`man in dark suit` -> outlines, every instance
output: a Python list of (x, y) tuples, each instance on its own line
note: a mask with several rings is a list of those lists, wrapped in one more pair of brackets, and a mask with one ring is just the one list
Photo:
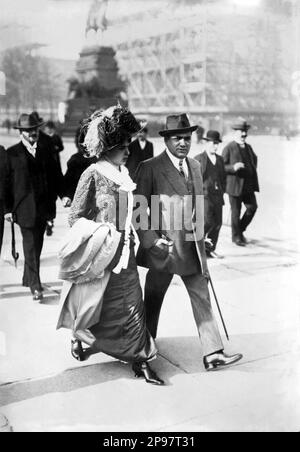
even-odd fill
[[(251, 126), (245, 121), (241, 121), (232, 127), (235, 132), (234, 141), (230, 142), (223, 150), (223, 156), (227, 177), (226, 193), (228, 193), (231, 206), (232, 216), (232, 241), (239, 246), (246, 246), (247, 242), (244, 233), (253, 219), (257, 210), (257, 204), (255, 192), (259, 192), (259, 187), (257, 171), (257, 165), (258, 159), (251, 146), (246, 141), (248, 135), (248, 131)], [(242, 204), (246, 206), (246, 211), (241, 219), (241, 212)]]
[(206, 137), (201, 138), (206, 141), (205, 145), (205, 151), (194, 158), (201, 163), (201, 171), (203, 180), (204, 194), (204, 214), (205, 222), (204, 229), (206, 241), (206, 253), (208, 257), (217, 258), (223, 258), (215, 252), (222, 223), (222, 219), (224, 200), (224, 194), (226, 187), (226, 175), (223, 158), (217, 154), (219, 144), (222, 142), (219, 131), (208, 130)]
[(157, 157), (141, 163), (136, 175), (137, 188), (136, 192), (137, 196), (136, 202), (142, 204), (141, 216), (147, 219), (148, 224), (141, 224), (138, 232), (140, 240), (140, 245), (137, 257), (138, 264), (149, 269), (146, 279), (145, 292), (145, 302), (147, 326), (154, 339), (157, 334), (157, 329), (162, 303), (167, 290), (175, 274), (180, 275), (188, 291), (192, 305), (194, 316), (203, 350), (205, 368), (210, 371), (236, 362), (241, 359), (242, 355), (227, 356), (224, 352), (224, 348), (216, 321), (212, 309), (208, 288), (207, 276), (208, 274), (204, 243), (203, 206), (203, 191), (200, 165), (197, 161), (187, 158), (191, 145), (192, 132), (196, 130), (198, 126), (191, 126), (186, 114), (167, 116), (166, 129), (159, 133), (164, 137), (167, 150)]
[(52, 120), (50, 120), (46, 122), (44, 130), (45, 134), (49, 136), (52, 141), (54, 150), (54, 157), (61, 171), (61, 165), (60, 154), (64, 149), (64, 147), (63, 142), (61, 137), (57, 132), (55, 124)]
[(1, 146), (0, 147), (0, 254), (1, 256), (1, 251), (3, 238), (4, 228), (4, 211), (5, 191), (5, 184), (7, 173), (7, 162), (6, 153), (5, 149)]
[(43, 298), (40, 276), (40, 259), (47, 222), (55, 217), (55, 205), (57, 196), (63, 197), (63, 178), (53, 158), (53, 150), (50, 145), (51, 141), (43, 139), (39, 136), (39, 129), (43, 124), (34, 114), (22, 114), (19, 119), (15, 128), (19, 130), (21, 141), (7, 150), (8, 171), (6, 201), (6, 220), (14, 221), (20, 226), (23, 240), (23, 248), (25, 261), (23, 279), (23, 285), (30, 288), (35, 301)]
[(128, 170), (131, 177), (133, 178), (138, 167), (141, 162), (151, 158), (154, 156), (153, 145), (150, 141), (147, 140), (148, 130), (146, 127), (141, 131), (139, 132), (137, 137), (129, 146), (129, 150), (130, 154), (126, 164)]
[(97, 163), (97, 157), (87, 157), (85, 154), (85, 150), (83, 144), (86, 131), (86, 128), (83, 128), (81, 124), (76, 130), (75, 139), (75, 143), (77, 150), (77, 152), (71, 156), (67, 163), (67, 170), (64, 177), (65, 196), (69, 198), (70, 202), (67, 204), (70, 205), (73, 200), (77, 187), (78, 183), (83, 172), (92, 164)]

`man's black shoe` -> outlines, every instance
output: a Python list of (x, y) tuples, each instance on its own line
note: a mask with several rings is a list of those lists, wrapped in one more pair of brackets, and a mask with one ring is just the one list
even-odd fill
[(241, 236), (241, 240), (246, 246), (248, 242), (246, 238), (242, 233)]
[(239, 361), (243, 358), (243, 354), (237, 354), (230, 356), (222, 352), (220, 352), (212, 355), (206, 356), (205, 356), (203, 360), (204, 366), (207, 371), (214, 371), (219, 370), (224, 367), (231, 365)]
[(214, 251), (211, 251), (210, 256), (211, 258), (218, 259), (224, 259), (224, 256), (220, 255)]
[(33, 295), (32, 293), (33, 297), (34, 302), (35, 301), (39, 301), (43, 300), (43, 295), (42, 291), (38, 290), (34, 290)]
[(233, 244), (234, 242), (237, 246), (244, 247), (247, 245), (240, 239), (235, 239), (237, 240), (233, 240)]

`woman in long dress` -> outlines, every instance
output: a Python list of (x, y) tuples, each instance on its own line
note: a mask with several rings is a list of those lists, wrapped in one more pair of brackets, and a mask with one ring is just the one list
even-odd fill
[[(84, 360), (83, 341), (95, 351), (103, 352), (119, 360), (131, 363), (136, 377), (144, 377), (146, 382), (157, 385), (165, 384), (149, 366), (149, 362), (157, 356), (157, 351), (154, 341), (146, 327), (144, 306), (134, 250), (134, 237), (131, 227), (134, 185), (125, 166), (129, 154), (128, 147), (132, 135), (141, 130), (141, 125), (128, 110), (118, 105), (107, 110), (94, 113), (87, 124), (84, 144), (88, 156), (96, 155), (98, 159), (97, 163), (91, 165), (81, 176), (70, 211), (69, 222), (71, 227), (82, 217), (96, 222), (113, 224), (121, 234), (120, 244), (113, 259), (102, 278), (77, 284), (67, 284), (62, 293), (62, 307), (57, 328), (65, 327), (73, 330), (73, 338), (71, 342), (71, 353), (77, 360)], [(91, 306), (96, 307), (93, 312), (92, 321), (86, 322), (84, 317)], [(77, 324), (84, 324), (86, 328), (80, 329)]]

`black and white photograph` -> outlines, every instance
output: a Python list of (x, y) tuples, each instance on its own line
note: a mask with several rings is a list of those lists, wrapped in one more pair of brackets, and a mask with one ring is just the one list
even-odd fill
[(300, 433), (300, 177), (300, 0), (0, 0), (0, 432), (98, 432), (97, 447), (146, 448), (200, 448), (200, 433), (229, 432)]

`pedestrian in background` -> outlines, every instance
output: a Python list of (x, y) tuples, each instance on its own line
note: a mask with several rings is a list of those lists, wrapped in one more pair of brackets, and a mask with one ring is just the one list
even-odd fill
[(147, 139), (148, 135), (148, 130), (146, 127), (141, 131), (139, 132), (136, 139), (130, 143), (129, 148), (130, 155), (127, 161), (126, 166), (129, 172), (131, 178), (133, 178), (138, 167), (141, 162), (149, 159), (154, 157), (153, 143)]
[(203, 127), (200, 125), (198, 125), (198, 127), (196, 131), (197, 140), (197, 144), (202, 143), (202, 142), (204, 135), (205, 131), (204, 127)]
[(222, 142), (221, 137), (219, 132), (214, 130), (208, 130), (206, 137), (201, 138), (204, 140), (204, 152), (195, 157), (196, 160), (200, 162), (203, 181), (204, 195), (204, 217), (205, 221), (204, 225), (206, 253), (207, 257), (214, 258), (222, 258), (222, 256), (216, 253), (216, 249), (220, 232), (222, 225), (224, 198), (224, 193), (226, 189), (226, 173), (223, 158), (219, 155), (217, 153), (220, 143)]
[(5, 187), (7, 175), (7, 157), (5, 149), (0, 144), (0, 254), (1, 256), (2, 243), (3, 239), (4, 227), (4, 211), (5, 191)]
[[(57, 140), (55, 136), (54, 138), (50, 135), (53, 133), (52, 124), (55, 126), (51, 120), (50, 122), (50, 129), (42, 130), (44, 129), (39, 129), (39, 140), (43, 147), (48, 149), (52, 156), (54, 161), (55, 171), (57, 174), (59, 171), (61, 180), (63, 179), (59, 153), (59, 149), (63, 148), (62, 143), (57, 144)], [(52, 218), (47, 221), (46, 228), (46, 236), (53, 236), (54, 221), (56, 214), (56, 205), (54, 202), (53, 207), (53, 213)], [(31, 113), (33, 118), (37, 121), (42, 123), (46, 125), (43, 119), (36, 110)], [(58, 135), (58, 142), (60, 138)], [(67, 201), (64, 202), (67, 203)]]
[(61, 165), (60, 154), (64, 149), (63, 141), (62, 140), (59, 134), (57, 133), (55, 123), (50, 120), (45, 123), (44, 131), (51, 139), (53, 145), (54, 151), (54, 157), (61, 171)]
[(65, 196), (69, 198), (68, 206), (70, 205), (74, 197), (79, 180), (84, 171), (92, 164), (97, 162), (97, 158), (95, 156), (89, 157), (91, 156), (86, 155), (84, 146), (83, 145), (86, 129), (86, 128), (81, 126), (77, 128), (75, 136), (75, 145), (77, 149), (77, 153), (73, 154), (67, 163), (67, 170), (64, 177)]
[(21, 141), (7, 150), (8, 171), (7, 176), (7, 191), (5, 195), (6, 209), (6, 220), (15, 221), (20, 227), (23, 240), (24, 261), (23, 286), (30, 288), (34, 300), (41, 300), (43, 296), (43, 290), (40, 278), (40, 261), (47, 221), (54, 218), (55, 207), (57, 196), (63, 197), (63, 178), (57, 167), (53, 158), (53, 151), (41, 137), (39, 131), (43, 123), (33, 114), (21, 114), (15, 127), (20, 133)]
[[(226, 146), (223, 151), (223, 157), (227, 176), (226, 191), (229, 197), (231, 208), (231, 215), (232, 241), (237, 245), (242, 247), (247, 245), (247, 241), (244, 235), (244, 233), (254, 217), (257, 210), (257, 204), (255, 192), (259, 192), (259, 187), (257, 171), (257, 167), (258, 159), (251, 146), (246, 142), (249, 129), (252, 127), (245, 121), (241, 121), (231, 127), (235, 132), (233, 141)], [(246, 211), (241, 219), (241, 210), (244, 203)]]

